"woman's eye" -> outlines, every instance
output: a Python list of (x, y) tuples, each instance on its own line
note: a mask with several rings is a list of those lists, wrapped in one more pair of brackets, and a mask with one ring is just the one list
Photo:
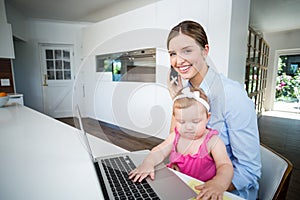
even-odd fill
[(175, 56), (177, 54), (173, 52), (172, 52), (168, 54), (171, 56), (169, 57)]

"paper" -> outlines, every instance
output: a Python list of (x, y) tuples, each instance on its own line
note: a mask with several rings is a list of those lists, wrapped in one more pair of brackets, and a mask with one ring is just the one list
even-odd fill
[[(187, 183), (189, 187), (191, 187), (198, 195), (200, 192), (200, 191), (195, 189), (195, 185), (196, 186), (204, 183), (201, 182), (193, 179), (187, 182)], [(231, 198), (225, 195), (223, 195), (223, 200), (231, 200)]]

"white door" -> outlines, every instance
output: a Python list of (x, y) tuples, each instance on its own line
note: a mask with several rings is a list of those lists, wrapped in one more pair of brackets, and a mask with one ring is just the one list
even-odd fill
[(42, 63), (41, 66), (43, 90), (43, 97), (44, 113), (52, 117), (57, 118), (64, 117), (68, 117), (72, 116), (72, 89), (74, 80), (73, 69), (73, 45), (64, 45), (40, 44), (41, 60)]

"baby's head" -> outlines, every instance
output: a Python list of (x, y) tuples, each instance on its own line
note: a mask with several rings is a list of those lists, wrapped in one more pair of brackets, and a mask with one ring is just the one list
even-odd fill
[(179, 91), (173, 100), (174, 104), (173, 105), (173, 115), (175, 114), (175, 110), (178, 109), (183, 109), (188, 108), (193, 105), (198, 104), (203, 108), (199, 110), (206, 112), (208, 118), (210, 114), (209, 112), (209, 108), (210, 110), (208, 98), (205, 94), (203, 90), (199, 88), (189, 87), (185, 87)]

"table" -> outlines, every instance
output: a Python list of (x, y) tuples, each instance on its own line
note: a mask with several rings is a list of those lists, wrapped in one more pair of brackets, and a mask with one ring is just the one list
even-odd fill
[[(80, 200), (84, 199), (93, 200), (103, 199), (102, 193), (97, 178), (92, 161), (79, 136), (79, 130), (27, 107), (17, 104), (15, 105), (8, 105), (0, 108), (0, 156), (1, 160), (0, 169), (0, 199), (21, 200), (25, 199), (36, 200), (54, 200), (67, 200), (65, 199)], [(101, 156), (125, 152), (126, 150), (91, 135), (88, 135), (93, 154), (96, 156)], [(188, 181), (188, 176), (177, 173), (184, 181)], [(240, 199), (231, 194), (232, 199)]]
[[(78, 135), (79, 130), (36, 111), (21, 105), (14, 105), (0, 108), (0, 156), (1, 160), (0, 169), (0, 199), (8, 199), (13, 200), (17, 199), (44, 200), (60, 200), (64, 200), (68, 199), (77, 200), (87, 199), (91, 200), (102, 199), (102, 194), (93, 165), (87, 152), (81, 142)], [(92, 138), (92, 144), (101, 146), (103, 154), (115, 153), (121, 150), (106, 142)]]

